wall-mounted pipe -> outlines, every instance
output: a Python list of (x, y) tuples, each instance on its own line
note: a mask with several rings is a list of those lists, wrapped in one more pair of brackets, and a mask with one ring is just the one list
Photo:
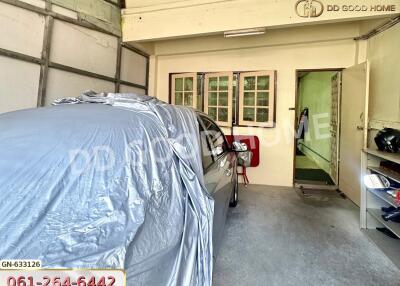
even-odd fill
[(367, 40), (374, 36), (375, 36), (383, 32), (397, 24), (400, 23), (400, 16), (398, 16), (381, 25), (364, 35), (354, 38), (354, 40)]

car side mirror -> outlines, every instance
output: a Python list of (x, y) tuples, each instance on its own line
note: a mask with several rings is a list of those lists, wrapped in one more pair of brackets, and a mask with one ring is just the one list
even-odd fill
[(224, 151), (224, 149), (220, 146), (218, 146), (212, 149), (212, 154), (213, 156), (217, 156), (221, 155)]
[(235, 141), (232, 144), (231, 149), (233, 152), (237, 152), (237, 153), (241, 152), (245, 152), (248, 151), (247, 145), (246, 144)]

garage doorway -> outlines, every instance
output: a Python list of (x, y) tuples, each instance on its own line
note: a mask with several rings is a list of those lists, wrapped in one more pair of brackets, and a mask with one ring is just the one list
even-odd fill
[(339, 162), (338, 156), (339, 152), (340, 120), (341, 76), (341, 70), (309, 70), (305, 71), (297, 71), (297, 86), (296, 115), (296, 135), (294, 169), (294, 179), (296, 187), (311, 187), (333, 189), (338, 189), (338, 180), (339, 174), (338, 170)]

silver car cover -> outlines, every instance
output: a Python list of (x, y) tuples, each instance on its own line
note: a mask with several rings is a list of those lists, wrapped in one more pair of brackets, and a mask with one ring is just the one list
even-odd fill
[(125, 269), (127, 274), (127, 285), (211, 285), (212, 275), (212, 238), (213, 200), (206, 191), (204, 183), (197, 121), (195, 112), (190, 108), (172, 106), (147, 96), (138, 96), (131, 94), (89, 94), (81, 96), (79, 103), (67, 104), (0, 114), (0, 259), (40, 259), (45, 268), (110, 268)]

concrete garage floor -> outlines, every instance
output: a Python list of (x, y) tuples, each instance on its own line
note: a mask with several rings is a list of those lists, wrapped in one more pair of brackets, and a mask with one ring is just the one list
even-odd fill
[(258, 186), (250, 186), (246, 189), (241, 187), (238, 208), (230, 209), (225, 230), (225, 236), (214, 269), (214, 286), (232, 285), (294, 285), (298, 286), (307, 285), (350, 285), (354, 286), (381, 285), (400, 286), (400, 271), (363, 232), (359, 231), (359, 210), (351, 201), (342, 198), (335, 192), (329, 191), (307, 192), (306, 196), (293, 189)]

